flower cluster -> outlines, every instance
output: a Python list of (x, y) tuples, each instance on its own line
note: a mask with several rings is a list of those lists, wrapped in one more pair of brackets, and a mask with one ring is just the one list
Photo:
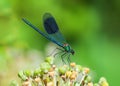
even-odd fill
[(53, 59), (53, 57), (49, 57), (45, 59), (45, 62), (41, 63), (39, 68), (35, 69), (34, 71), (28, 70), (20, 71), (18, 74), (18, 75), (22, 82), (22, 86), (109, 86), (105, 78), (102, 77), (98, 83), (94, 83), (92, 82), (92, 78), (89, 74), (90, 70), (89, 68), (83, 67), (79, 65), (77, 65), (74, 63), (70, 63), (70, 65), (64, 65), (60, 67), (55, 67), (57, 66), (53, 64), (54, 57)]

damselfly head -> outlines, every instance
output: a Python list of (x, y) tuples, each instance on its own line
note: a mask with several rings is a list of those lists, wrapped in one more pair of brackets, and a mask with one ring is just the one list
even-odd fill
[(73, 56), (74, 54), (75, 53), (73, 49), (70, 50), (72, 51), (70, 51)]

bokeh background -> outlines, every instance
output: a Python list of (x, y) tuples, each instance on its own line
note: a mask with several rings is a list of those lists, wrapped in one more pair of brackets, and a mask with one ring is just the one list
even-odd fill
[(103, 76), (107, 79), (110, 85), (111, 86), (120, 86), (119, 80), (120, 76), (120, 40), (120, 1), (118, 0), (0, 0), (0, 86), (8, 86), (12, 80), (19, 80), (17, 76), (18, 71), (22, 70), (23, 69), (29, 69), (36, 68), (44, 59), (48, 54), (48, 52), (53, 52), (51, 51), (55, 48), (50, 46), (55, 46), (54, 44), (47, 40), (39, 34), (24, 23), (21, 19), (22, 18), (26, 18), (43, 31), (43, 24), (42, 17), (44, 13), (48, 12), (52, 14), (55, 18), (60, 29), (64, 36), (75, 51), (75, 55), (71, 56), (71, 60), (77, 63), (78, 64), (89, 67), (92, 71), (93, 73), (94, 81), (97, 82), (100, 77)]

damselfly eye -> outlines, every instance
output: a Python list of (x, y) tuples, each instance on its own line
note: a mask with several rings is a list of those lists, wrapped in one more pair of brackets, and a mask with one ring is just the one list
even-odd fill
[(73, 49), (71, 49), (71, 54), (74, 55), (74, 53), (75, 53)]

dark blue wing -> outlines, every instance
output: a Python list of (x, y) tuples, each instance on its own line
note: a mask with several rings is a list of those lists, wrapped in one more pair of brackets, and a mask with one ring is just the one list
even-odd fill
[(49, 40), (53, 42), (62, 47), (61, 43), (57, 42), (55, 39), (51, 38), (48, 34), (44, 33), (31, 23), (27, 20), (23, 18), (22, 19), (25, 23), (31, 27), (43, 36)]
[(44, 28), (50, 37), (54, 40), (56, 40), (56, 42), (58, 42), (62, 47), (65, 42), (66, 44), (66, 41), (63, 36), (60, 32), (56, 22), (52, 15), (49, 13), (45, 13), (43, 17), (43, 22)]
[(53, 34), (59, 31), (59, 30), (54, 18), (50, 15), (52, 14), (47, 13), (45, 15), (44, 13), (43, 20), (44, 26), (47, 33), (49, 34)]

